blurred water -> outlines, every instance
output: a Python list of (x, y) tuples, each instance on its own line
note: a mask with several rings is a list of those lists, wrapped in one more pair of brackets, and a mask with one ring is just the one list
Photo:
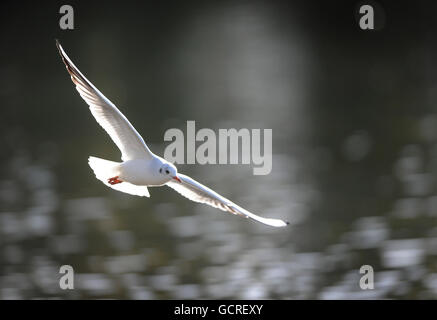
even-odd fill
[[(106, 31), (115, 29), (113, 20), (100, 18), (92, 24), (93, 8), (82, 19), (86, 31), (78, 31), (63, 46), (83, 72), (129, 117), (156, 154), (164, 153), (163, 134), (170, 126), (183, 129), (187, 120), (195, 120), (199, 128), (273, 128), (273, 170), (269, 176), (253, 176), (250, 165), (183, 165), (178, 168), (250, 210), (267, 217), (282, 217), (292, 222), (290, 228), (277, 230), (188, 201), (168, 188), (151, 189), (151, 198), (137, 198), (110, 190), (95, 179), (86, 162), (88, 154), (118, 159), (116, 148), (96, 124), (72, 86), (56, 52), (52, 38), (39, 45), (49, 57), (32, 68), (47, 68), (46, 81), (36, 81), (25, 66), (34, 59), (28, 56), (25, 64), (11, 58), (0, 74), (2, 114), (0, 173), (0, 299), (49, 298), (193, 299), (212, 298), (262, 299), (266, 298), (297, 299), (437, 298), (437, 197), (436, 190), (437, 138), (435, 102), (435, 82), (428, 75), (429, 65), (413, 65), (420, 55), (428, 57), (420, 42), (414, 49), (397, 52), (399, 43), (385, 49), (398, 53), (397, 57), (373, 55), (373, 61), (359, 59), (368, 54), (344, 47), (341, 55), (330, 29), (308, 33), (297, 10), (293, 15), (277, 4), (246, 3), (189, 7), (177, 18), (161, 21), (157, 18), (136, 19), (136, 14), (121, 7), (105, 11), (109, 17), (117, 10), (125, 23), (109, 38)], [(59, 266), (69, 264), (75, 269), (75, 290), (59, 289)], [(375, 290), (360, 290), (360, 266), (371, 265), (375, 271)], [(130, 30), (145, 30), (144, 38), (134, 47)], [(420, 86), (410, 86), (411, 76), (422, 80)], [(95, 52), (107, 49), (111, 53), (103, 57)], [(163, 7), (153, 13), (167, 12)]]

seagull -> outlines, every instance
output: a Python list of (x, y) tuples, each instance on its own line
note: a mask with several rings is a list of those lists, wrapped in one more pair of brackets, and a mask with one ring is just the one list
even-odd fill
[(121, 163), (90, 156), (88, 162), (97, 179), (101, 181), (107, 186), (119, 191), (138, 196), (151, 197), (147, 188), (166, 185), (192, 201), (206, 204), (230, 213), (255, 220), (266, 225), (277, 227), (284, 227), (289, 223), (279, 219), (263, 218), (248, 211), (186, 175), (177, 172), (177, 168), (171, 163), (151, 152), (141, 136), (127, 119), (112, 102), (101, 93), (79, 70), (73, 63), (67, 55), (57, 39), (56, 45), (68, 72), (78, 92), (88, 105), (91, 112), (97, 121), (109, 135), (121, 152)]

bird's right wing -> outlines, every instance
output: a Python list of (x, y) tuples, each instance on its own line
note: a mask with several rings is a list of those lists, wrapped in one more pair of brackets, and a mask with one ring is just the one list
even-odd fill
[(177, 174), (181, 182), (178, 182), (174, 180), (169, 181), (167, 185), (185, 197), (193, 201), (206, 204), (230, 213), (252, 219), (267, 225), (278, 227), (285, 227), (288, 223), (278, 219), (264, 218), (254, 214), (246, 210), (230, 201), (209, 188), (201, 184), (188, 176), (181, 174)]
[(89, 106), (91, 112), (97, 121), (105, 130), (109, 135), (120, 150), (122, 155), (122, 160), (125, 161), (133, 159), (153, 159), (153, 154), (149, 149), (140, 135), (127, 119), (110, 100), (105, 97), (78, 69), (69, 58), (58, 41), (56, 41), (57, 48), (76, 88), (79, 93)]

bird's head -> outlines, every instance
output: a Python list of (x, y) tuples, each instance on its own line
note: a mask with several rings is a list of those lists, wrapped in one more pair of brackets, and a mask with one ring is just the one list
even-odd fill
[(164, 163), (159, 169), (159, 173), (162, 175), (167, 176), (181, 183), (182, 182), (178, 176), (177, 171), (177, 169), (173, 164), (169, 163)]

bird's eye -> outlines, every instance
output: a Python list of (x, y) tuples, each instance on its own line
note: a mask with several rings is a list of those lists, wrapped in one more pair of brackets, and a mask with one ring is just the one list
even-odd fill
[(169, 174), (169, 170), (164, 171), (167, 173), (165, 174)]
[(159, 172), (162, 173), (162, 168), (161, 169), (160, 167)]

